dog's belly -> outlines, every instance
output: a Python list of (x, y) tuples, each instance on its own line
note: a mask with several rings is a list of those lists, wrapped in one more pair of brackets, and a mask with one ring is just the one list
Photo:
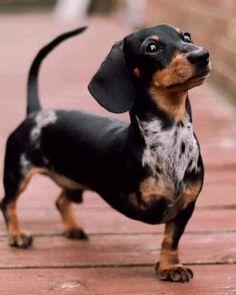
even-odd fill
[(38, 167), (31, 167), (24, 175), (23, 180), (21, 183), (20, 190), (25, 187), (33, 175), (38, 174), (44, 175), (49, 177), (50, 178), (59, 186), (63, 189), (76, 190), (90, 190), (90, 188), (89, 187), (75, 181), (65, 176), (50, 170), (46, 168)]
[(64, 189), (77, 190), (89, 190), (89, 187), (88, 187), (77, 182), (63, 175), (56, 173), (56, 172), (45, 169), (40, 173), (43, 174), (49, 177), (58, 185)]
[(139, 188), (137, 191), (127, 195), (121, 194), (119, 198), (114, 202), (114, 198), (112, 206), (119, 211), (129, 217), (133, 219), (139, 220), (146, 223), (153, 224), (166, 223), (174, 218), (191, 203), (195, 201), (199, 194), (202, 186), (202, 182), (201, 180), (186, 184), (179, 192), (173, 192), (172, 190), (165, 186), (163, 182), (158, 180), (153, 177), (148, 177), (140, 183)]
[(141, 182), (139, 190), (141, 194), (141, 199), (144, 204), (148, 205), (157, 202), (164, 202), (166, 205), (163, 212), (162, 221), (165, 222), (175, 217), (178, 213), (180, 211), (184, 209), (192, 202), (196, 199), (201, 189), (202, 185), (202, 181), (193, 182), (195, 183), (182, 184), (181, 188), (177, 191), (173, 190), (173, 188), (166, 186), (162, 178), (157, 179), (153, 177), (149, 177)]

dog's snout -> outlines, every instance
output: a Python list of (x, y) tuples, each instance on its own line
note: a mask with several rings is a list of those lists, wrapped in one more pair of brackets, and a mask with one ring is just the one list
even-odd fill
[(201, 65), (203, 66), (208, 64), (209, 62), (209, 52), (205, 49), (197, 49), (187, 54), (187, 58), (192, 64), (197, 65)]

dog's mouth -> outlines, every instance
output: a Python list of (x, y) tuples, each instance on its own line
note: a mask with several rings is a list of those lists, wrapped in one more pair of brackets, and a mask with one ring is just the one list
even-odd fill
[(204, 83), (204, 82), (207, 78), (211, 70), (211, 67), (210, 62), (206, 67), (198, 69), (191, 77), (180, 83), (176, 83), (168, 86), (166, 88), (170, 90), (180, 89), (187, 90), (200, 85)]
[(198, 71), (198, 72), (188, 79), (183, 83), (186, 83), (197, 80), (206, 79), (208, 75), (210, 72), (210, 67), (208, 66), (204, 69), (202, 69)]

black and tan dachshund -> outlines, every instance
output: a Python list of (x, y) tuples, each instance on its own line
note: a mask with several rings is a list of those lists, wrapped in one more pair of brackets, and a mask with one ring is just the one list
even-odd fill
[(82, 193), (86, 190), (91, 190), (96, 192), (115, 209), (128, 217), (150, 224), (166, 224), (160, 255), (160, 260), (155, 267), (160, 280), (188, 282), (194, 274), (180, 263), (178, 253), (178, 244), (187, 223), (193, 212), (196, 200), (201, 190), (203, 183), (204, 170), (198, 142), (193, 130), (191, 109), (187, 90), (202, 84), (206, 79), (210, 70), (209, 54), (207, 50), (192, 43), (190, 35), (171, 25), (163, 24), (157, 26), (140, 30), (127, 36), (121, 41), (115, 44), (89, 84), (89, 90), (99, 104), (111, 112), (120, 113), (129, 111), (130, 123), (81, 111), (61, 110), (42, 110), (39, 103), (37, 82), (40, 65), (43, 59), (54, 47), (67, 38), (82, 32), (83, 28), (63, 34), (41, 49), (34, 61), (29, 72), (28, 85), (27, 117), (15, 131), (8, 138), (6, 150), (4, 179), (5, 195), (0, 205), (8, 228), (10, 246), (26, 248), (32, 244), (32, 237), (19, 226), (16, 210), (16, 203), (19, 196), (25, 189), (33, 175), (39, 173), (50, 177), (63, 189), (58, 198), (56, 204), (66, 228), (65, 235), (70, 238), (86, 239), (87, 235), (76, 221), (71, 210), (71, 203), (82, 203)]

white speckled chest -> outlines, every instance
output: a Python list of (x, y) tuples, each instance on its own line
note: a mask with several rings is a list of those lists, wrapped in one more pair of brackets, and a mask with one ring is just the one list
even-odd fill
[(173, 191), (179, 188), (183, 180), (186, 171), (191, 172), (198, 169), (199, 149), (196, 138), (195, 138), (192, 125), (188, 116), (186, 116), (181, 124), (173, 124), (169, 129), (163, 129), (162, 126), (161, 121), (157, 119), (149, 121), (139, 121), (139, 126), (145, 142), (145, 147), (143, 152), (142, 161), (142, 166), (148, 166), (154, 178), (160, 179), (160, 177), (168, 190)]

